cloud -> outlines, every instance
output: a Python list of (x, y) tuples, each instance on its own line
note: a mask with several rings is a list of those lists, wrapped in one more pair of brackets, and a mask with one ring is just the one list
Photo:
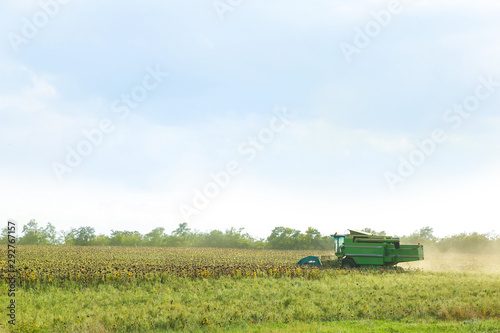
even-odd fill
[(373, 153), (397, 153), (408, 152), (415, 147), (404, 134), (394, 134), (368, 129), (339, 126), (323, 119), (314, 119), (309, 121), (297, 122), (292, 127), (293, 135), (297, 136), (295, 141), (300, 142), (301, 148), (309, 151), (314, 150), (320, 151), (324, 154), (343, 155), (347, 155), (359, 152), (363, 150)]
[(42, 225), (51, 222), (59, 230), (67, 230), (71, 227), (90, 226), (94, 227), (98, 233), (109, 233), (110, 229), (121, 230), (136, 230), (145, 233), (158, 226), (163, 226), (168, 230), (176, 228), (177, 219), (174, 200), (170, 194), (164, 193), (133, 192), (115, 185), (111, 187), (94, 183), (70, 181), (63, 186), (55, 186), (50, 182), (30, 179), (29, 181), (14, 180), (1, 176), (0, 181), (2, 188), (9, 188), (8, 194), (4, 193), (0, 204), (2, 220), (15, 219), (22, 225), (26, 223), (31, 219), (35, 219)]
[[(209, 179), (210, 172), (222, 169), (229, 160), (240, 157), (237, 146), (265, 126), (275, 105), (284, 105), (299, 112), (299, 117), (251, 163), (209, 211), (199, 217), (200, 227), (248, 226), (255, 235), (271, 225), (290, 223), (298, 228), (321, 225), (325, 234), (330, 229), (332, 220), (361, 227), (370, 226), (402, 232), (428, 221), (462, 221), (455, 226), (466, 227), (460, 214), (471, 217), (476, 206), (495, 216), (488, 196), (468, 197), (466, 191), (490, 191), (487, 178), (474, 185), (466, 178), (500, 162), (499, 149), (498, 95), (490, 99), (457, 131), (448, 131), (449, 139), (393, 197), (387, 198), (382, 173), (396, 168), (400, 154), (405, 156), (436, 127), (443, 127), (443, 112), (472, 93), (479, 76), (500, 75), (497, 16), (500, 5), (491, 1), (467, 2), (402, 1), (405, 10), (348, 65), (343, 57), (338, 43), (352, 41), (358, 29), (373, 19), (371, 12), (385, 9), (389, 2), (302, 1), (244, 2), (221, 22), (209, 1), (182, 2), (103, 3), (88, 0), (67, 7), (15, 57), (8, 51), (0, 55), (0, 170), (5, 175), (0, 182), (17, 197), (3, 195), (10, 215), (56, 221), (61, 227), (100, 223), (110, 229), (125, 226), (131, 230), (143, 211), (146, 227), (179, 222), (176, 205)], [(51, 169), (51, 162), (65, 160), (68, 147), (74, 147), (84, 138), (83, 131), (94, 129), (104, 117), (111, 119), (116, 128), (61, 185)], [(111, 110), (112, 103), (142, 81), (146, 67), (158, 64), (171, 74), (162, 86), (126, 119), (121, 120)], [(37, 1), (3, 2), (0, 17), (5, 24), (1, 32), (20, 31), (23, 16), (29, 17), (40, 8)], [(441, 195), (460, 203), (459, 210), (433, 196), (438, 184), (445, 185)], [(400, 231), (401, 219), (410, 222)], [(457, 193), (468, 198), (470, 205), (458, 197)], [(494, 170), (489, 170), (489, 179), (495, 179)]]
[(476, 12), (488, 12), (500, 10), (500, 5), (496, 2), (485, 0), (476, 1), (472, 3), (466, 0), (460, 0), (456, 1), (452, 0), (440, 1), (438, 4), (430, 0), (421, 0), (412, 2), (414, 6), (419, 7), (426, 10), (431, 12), (440, 11), (444, 9), (452, 9), (462, 11), (467, 11), (472, 10)]
[[(500, 181), (496, 168), (485, 169), (482, 174), (469, 177), (458, 184), (451, 184), (447, 181), (420, 186), (419, 191), (410, 191), (396, 196), (388, 194), (375, 197), (360, 197), (355, 201), (345, 196), (341, 187), (328, 193), (300, 192), (293, 193), (266, 185), (257, 179), (247, 178), (239, 180), (212, 202), (207, 210), (190, 222), (191, 227), (202, 231), (235, 227), (245, 227), (248, 233), (265, 238), (275, 226), (285, 226), (305, 231), (310, 225), (325, 234), (340, 232), (346, 229), (368, 227), (398, 235), (408, 234), (425, 226), (432, 226), (439, 237), (462, 231), (470, 232), (476, 231), (485, 233), (494, 230), (497, 224), (496, 199), (499, 195)], [(172, 192), (130, 191), (127, 187), (110, 186), (94, 183), (72, 181), (61, 187), (46, 182), (11, 180), (2, 175), (0, 182), (9, 188), (9, 195), (3, 195), (0, 205), (1, 219), (15, 218), (22, 224), (34, 217), (41, 225), (51, 221), (59, 230), (66, 230), (71, 227), (92, 226), (99, 233), (108, 233), (112, 230), (136, 230), (145, 234), (157, 226), (165, 227), (169, 231), (174, 230), (182, 221), (178, 212), (178, 196)]]

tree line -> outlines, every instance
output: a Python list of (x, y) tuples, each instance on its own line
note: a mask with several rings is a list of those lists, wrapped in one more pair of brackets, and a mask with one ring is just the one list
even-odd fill
[[(18, 245), (51, 245), (74, 246), (152, 246), (175, 247), (204, 247), (254, 249), (307, 250), (333, 250), (333, 238), (328, 235), (322, 235), (317, 229), (310, 227), (304, 232), (288, 227), (275, 227), (267, 238), (256, 238), (245, 232), (243, 228), (229, 228), (224, 231), (214, 230), (203, 232), (190, 229), (186, 223), (181, 223), (174, 231), (169, 234), (161, 227), (156, 228), (145, 234), (135, 231), (124, 231), (112, 230), (109, 235), (96, 234), (94, 227), (85, 226), (58, 232), (50, 222), (44, 227), (40, 226), (33, 218), (24, 226), (21, 234), (17, 241)], [(405, 244), (415, 244), (420, 242), (426, 247), (444, 252), (449, 251), (467, 253), (479, 253), (491, 250), (498, 251), (500, 247), (500, 236), (490, 233), (485, 234), (475, 233), (462, 233), (440, 238), (433, 235), (433, 228), (425, 227), (408, 235), (401, 236), (401, 242)], [(363, 231), (379, 235), (386, 235), (385, 231), (377, 231), (366, 227)], [(1, 236), (3, 244), (7, 242), (7, 228), (3, 228)]]
[[(135, 231), (126, 231), (112, 230), (109, 235), (101, 234), (96, 234), (95, 229), (89, 226), (80, 227), (58, 232), (52, 224), (48, 222), (45, 227), (41, 226), (34, 220), (30, 220), (23, 228), (22, 232), (16, 243), (20, 245), (39, 245), (94, 246), (153, 246), (176, 247), (205, 247), (228, 248), (255, 249), (333, 249), (333, 241), (330, 237), (321, 235), (319, 231), (311, 227), (303, 233), (296, 229), (281, 227), (276, 227), (266, 239), (254, 237), (245, 232), (243, 228), (229, 228), (224, 231), (216, 230), (205, 232), (190, 229), (186, 223), (181, 223), (174, 231), (169, 234), (161, 227), (156, 228), (145, 234)], [(3, 228), (2, 233), (2, 243), (7, 241), (7, 228)]]

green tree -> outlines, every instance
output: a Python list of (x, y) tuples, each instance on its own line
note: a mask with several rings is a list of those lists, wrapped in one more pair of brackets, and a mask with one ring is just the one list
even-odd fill
[(60, 232), (60, 236), (62, 244), (69, 246), (74, 245), (77, 229), (73, 228), (69, 229), (71, 230), (65, 231), (64, 230)]
[(142, 245), (143, 241), (143, 236), (137, 231), (123, 231), (122, 245), (127, 246), (138, 246)]
[(437, 238), (433, 235), (433, 228), (432, 228), (428, 226), (420, 229), (419, 233), (418, 231), (418, 236), (422, 239), (424, 239), (433, 241)]
[(91, 245), (94, 246), (106, 246), (110, 245), (110, 238), (106, 235), (102, 234), (98, 234), (92, 242), (91, 240)]
[(23, 236), (20, 238), (19, 243), (23, 245), (39, 245), (42, 240), (42, 230), (40, 229), (38, 224), (35, 219), (31, 219), (27, 224), (23, 226), (23, 228), (22, 232)]
[(172, 235), (179, 237), (187, 236), (190, 232), (192, 230), (188, 228), (186, 222), (184, 222), (178, 225), (180, 226), (172, 232)]
[(439, 251), (445, 252), (450, 251), (462, 253), (472, 253), (477, 254), (491, 252), (495, 252), (494, 246), (495, 242), (495, 236), (491, 234), (480, 234), (476, 232), (471, 233), (462, 233), (450, 236), (445, 237), (439, 240), (436, 244)]
[(74, 241), (74, 245), (81, 246), (87, 246), (91, 245), (91, 242), (95, 240), (96, 236), (95, 235), (95, 230), (93, 227), (85, 226), (86, 227), (81, 227), (77, 229), (75, 234)]
[(3, 244), (8, 244), (8, 227), (4, 227), (3, 229), (2, 227), (0, 238), (1, 238), (0, 243)]
[(428, 227), (424, 227), (417, 231), (415, 231), (411, 234), (409, 236), (405, 236), (401, 237), (404, 242), (410, 244), (415, 244), (418, 242), (420, 242), (427, 245), (431, 245), (435, 244), (438, 240), (438, 238), (433, 235), (433, 228), (426, 226)]
[(110, 241), (110, 245), (115, 246), (137, 246), (142, 245), (143, 241), (143, 236), (137, 231), (116, 231), (112, 230)]
[(144, 237), (144, 244), (150, 246), (164, 246), (168, 243), (166, 243), (166, 238), (165, 229), (161, 227), (160, 227), (153, 229), (151, 232), (147, 233)]
[(302, 244), (301, 249), (316, 249), (320, 247), (321, 247), (321, 241), (322, 237), (320, 232), (316, 229), (309, 227), (306, 231), (302, 238)]
[[(178, 247), (183, 247), (193, 245), (188, 243), (192, 243), (195, 237), (193, 236), (195, 236), (187, 226), (187, 222), (182, 222), (184, 223), (179, 224), (179, 227), (173, 231), (171, 236), (169, 238), (168, 236), (168, 241), (171, 246)], [(202, 235), (197, 235), (200, 236)]]
[(267, 239), (269, 248), (274, 249), (300, 249), (300, 238), (301, 234), (299, 230), (291, 229), (293, 228), (279, 227), (275, 227)]
[(115, 246), (119, 246), (123, 245), (123, 232), (119, 231), (111, 230), (110, 243), (110, 245)]
[(40, 233), (41, 235), (39, 244), (42, 245), (58, 245), (59, 241), (55, 227), (49, 222), (46, 227), (47, 228), (42, 228), (40, 229)]
[(380, 236), (385, 236), (386, 234), (386, 232), (384, 231), (376, 231), (373, 229), (369, 228), (365, 228), (360, 231), (362, 231), (372, 234)]
[(200, 245), (204, 247), (211, 247), (215, 248), (218, 247), (222, 247), (222, 246), (224, 242), (224, 234), (222, 231), (218, 230), (213, 230), (208, 233), (204, 235), (202, 243)]
[(226, 229), (224, 234), (223, 247), (230, 248), (250, 248), (254, 240), (248, 233), (243, 233), (244, 228), (237, 229), (233, 227)]

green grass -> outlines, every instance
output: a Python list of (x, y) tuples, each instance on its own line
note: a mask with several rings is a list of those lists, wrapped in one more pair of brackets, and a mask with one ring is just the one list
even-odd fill
[(359, 320), (357, 321), (343, 321), (312, 323), (306, 323), (296, 322), (289, 324), (248, 325), (234, 328), (227, 331), (232, 332), (262, 332), (279, 333), (298, 332), (339, 333), (378, 332), (382, 333), (391, 332), (416, 332), (414, 333), (426, 332), (499, 332), (500, 320), (486, 320), (480, 321), (474, 320), (459, 322), (461, 321), (414, 321), (408, 320), (400, 321), (378, 320)]
[[(155, 281), (138, 281), (134, 283), (103, 284), (86, 287), (76, 282), (68, 282), (62, 287), (43, 285), (21, 288), (16, 295), (18, 329), (22, 332), (159, 332), (175, 330), (199, 331), (298, 332), (356, 332), (368, 330), (376, 332), (439, 331), (500, 331), (500, 276), (495, 274), (426, 272), (418, 271), (396, 272), (324, 270), (318, 280), (264, 277), (256, 278), (240, 278), (230, 277), (195, 279), (171, 276), (163, 283)], [(0, 295), (0, 304), (8, 304), (7, 294)], [(5, 319), (0, 329), (4, 331), (7, 324)]]

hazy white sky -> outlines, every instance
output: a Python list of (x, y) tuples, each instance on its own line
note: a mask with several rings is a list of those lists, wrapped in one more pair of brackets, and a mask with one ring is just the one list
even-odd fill
[(59, 231), (81, 226), (93, 226), (99, 234), (113, 230), (136, 230), (144, 234), (159, 225), (172, 232), (182, 220), (200, 231), (242, 226), (251, 234), (264, 237), (277, 225), (304, 230), (311, 225), (326, 234), (351, 228), (368, 227), (400, 235), (431, 225), (439, 236), (466, 231), (499, 231), (500, 163), (500, 3), (488, 1), (369, 1), (352, 2), (324, 0), (306, 1), (123, 1), (67, 0), (3, 1), (0, 5), (0, 165), (0, 220), (15, 219), (22, 224), (34, 218), (43, 225), (52, 222)]

